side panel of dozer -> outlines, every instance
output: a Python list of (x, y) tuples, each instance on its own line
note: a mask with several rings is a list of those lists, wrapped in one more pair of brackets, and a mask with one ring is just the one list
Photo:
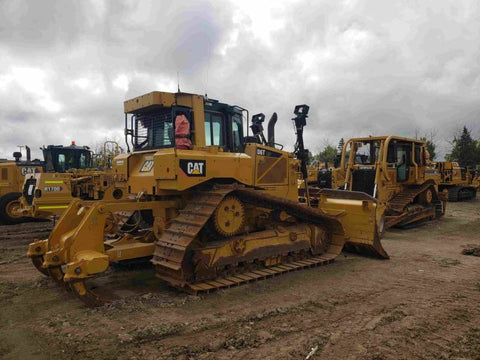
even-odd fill
[(72, 175), (68, 173), (41, 173), (36, 178), (35, 189), (28, 189), (26, 192), (34, 190), (31, 207), (32, 216), (36, 218), (50, 218), (50, 216), (61, 216), (65, 211), (72, 200), (70, 180), (71, 182)]
[(355, 252), (366, 255), (388, 260), (389, 256), (381, 244), (380, 239), (383, 234), (384, 228), (384, 215), (385, 207), (379, 204), (376, 199), (362, 192), (356, 192), (326, 189), (322, 189), (316, 196), (318, 196), (318, 206), (320, 210), (328, 214), (336, 216), (341, 223), (345, 231), (346, 237), (345, 250)]

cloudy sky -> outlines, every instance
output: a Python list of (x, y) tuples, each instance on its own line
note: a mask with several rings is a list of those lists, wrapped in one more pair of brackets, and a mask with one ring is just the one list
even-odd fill
[(307, 146), (314, 152), (321, 150), (327, 142), (335, 146), (341, 137), (392, 134), (407, 136), (434, 134), (442, 155), (449, 151), (448, 143), (457, 129), (466, 124), (476, 138), (480, 136), (480, 7), (479, 1), (444, 0), (286, 1), (240, 0), (236, 2), (222, 1), (41, 0), (0, 0), (0, 157), (10, 157), (16, 146), (26, 144), (36, 149), (47, 144), (67, 144), (73, 139), (78, 144), (94, 145), (107, 138), (123, 140), (123, 100), (155, 90), (176, 91), (178, 71), (182, 91), (204, 94), (228, 103), (242, 105), (253, 113), (264, 112), (268, 118), (274, 110), (278, 113), (278, 141), (291, 147), (294, 136), (291, 120), (294, 104), (307, 103), (311, 108), (306, 133)]

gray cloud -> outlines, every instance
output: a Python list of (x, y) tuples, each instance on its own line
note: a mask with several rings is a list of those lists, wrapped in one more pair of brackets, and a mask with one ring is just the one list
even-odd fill
[(315, 1), (289, 1), (272, 5), (260, 2), (240, 3), (197, 1), (24, 1), (0, 1), (0, 119), (2, 126), (0, 137), (0, 157), (10, 156), (17, 145), (29, 144), (35, 147), (51, 143), (67, 143), (74, 138), (78, 144), (95, 144), (108, 137), (123, 140), (123, 100), (154, 90), (175, 91), (179, 70), (181, 90), (203, 94), (248, 108), (252, 112), (279, 113), (278, 140), (291, 148), (295, 139), (290, 120), (294, 104), (307, 103), (312, 107), (305, 139), (311, 150), (318, 151), (328, 142), (335, 145), (341, 137), (388, 134), (393, 133), (404, 136), (424, 135), (433, 131), (443, 154), (450, 148), (447, 142), (459, 127), (467, 124), (476, 136), (480, 136), (480, 44), (480, 7), (477, 1)]

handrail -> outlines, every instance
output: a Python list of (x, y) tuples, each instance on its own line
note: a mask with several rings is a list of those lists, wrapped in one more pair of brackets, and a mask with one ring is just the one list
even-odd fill
[(412, 149), (411, 156), (411, 160), (414, 165), (415, 169), (415, 182), (418, 182), (418, 165), (415, 160), (415, 143), (412, 142)]
[(382, 165), (382, 171), (386, 181), (389, 182), (391, 181), (390, 177), (387, 170), (387, 156), (388, 152), (389, 144), (393, 137), (394, 136), (388, 136), (385, 140), (384, 144)]

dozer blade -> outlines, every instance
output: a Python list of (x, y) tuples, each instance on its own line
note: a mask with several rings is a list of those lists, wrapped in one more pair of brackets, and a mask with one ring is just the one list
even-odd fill
[(384, 215), (385, 207), (379, 204), (376, 199), (362, 192), (358, 192), (327, 189), (315, 189), (309, 193), (312, 198), (312, 204), (316, 205), (322, 211), (331, 215), (337, 216), (345, 231), (346, 237), (345, 250), (352, 251), (364, 255), (376, 257), (383, 259), (389, 259), (389, 256), (381, 244), (380, 239), (383, 236), (385, 219)]

